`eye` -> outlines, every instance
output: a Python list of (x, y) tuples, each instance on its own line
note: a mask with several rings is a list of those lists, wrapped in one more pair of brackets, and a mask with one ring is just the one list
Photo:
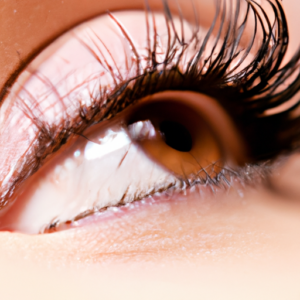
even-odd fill
[[(141, 100), (138, 104), (129, 108), (109, 121), (92, 126), (82, 133), (80, 137), (76, 136), (46, 162), (37, 173), (32, 176), (18, 192), (12, 207), (2, 218), (2, 228), (30, 233), (47, 232), (60, 229), (71, 228), (90, 215), (105, 215), (126, 208), (133, 202), (156, 197), (165, 193), (178, 193), (190, 186), (201, 186), (202, 191), (210, 194), (213, 184), (209, 180), (215, 180), (222, 171), (225, 164), (237, 165), (236, 157), (242, 159), (242, 142), (225, 112), (213, 99), (195, 93), (175, 91), (159, 93)], [(224, 131), (229, 131), (227, 143), (231, 138), (229, 145), (221, 138)], [(218, 123), (213, 119), (217, 116), (222, 119)], [(196, 102), (206, 103), (203, 107)], [(210, 117), (209, 111), (214, 112)]]
[[(47, 48), (34, 60), (20, 76), (5, 102), (9, 117), (6, 122), (12, 128), (20, 124), (19, 130), (24, 133), (18, 148), (19, 158), (3, 182), (1, 227), (5, 230), (14, 230), (30, 233), (49, 232), (73, 227), (92, 215), (108, 215), (117, 211), (123, 212), (137, 201), (151, 201), (164, 195), (189, 191), (195, 186), (204, 194), (211, 194), (217, 188), (229, 187), (232, 180), (251, 163), (258, 164), (264, 159), (269, 159), (290, 147), (295, 140), (294, 134), (289, 136), (291, 123), (287, 122), (282, 126), (282, 122), (291, 118), (285, 113), (272, 116), (267, 111), (289, 100), (299, 80), (294, 80), (287, 90), (278, 92), (278, 81), (272, 79), (296, 74), (291, 64), (279, 69), (286, 49), (287, 32), (283, 25), (285, 19), (279, 5), (274, 7), (277, 32), (274, 37), (272, 25), (259, 5), (249, 1), (241, 13), (241, 21), (234, 18), (233, 7), (217, 6), (216, 20), (228, 15), (228, 21), (223, 20), (218, 29), (213, 21), (210, 28), (201, 28), (194, 22), (199, 19), (189, 20), (171, 15), (168, 5), (163, 13), (131, 12), (130, 19), (122, 12), (102, 16), (83, 24), (69, 32)], [(250, 22), (251, 17), (263, 33), (261, 44), (254, 40), (259, 36)], [(134, 24), (145, 24), (137, 31)], [(275, 130), (270, 135), (268, 130), (271, 125)], [(251, 40), (247, 39), (248, 31), (252, 32)], [(234, 11), (241, 12), (239, 6)], [(266, 18), (260, 23), (259, 18)], [(267, 82), (274, 82), (271, 87)]]

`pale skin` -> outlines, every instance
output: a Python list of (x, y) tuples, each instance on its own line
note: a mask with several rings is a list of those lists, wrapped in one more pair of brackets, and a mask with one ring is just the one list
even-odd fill
[[(262, 187), (255, 190), (246, 188), (242, 197), (235, 192), (218, 194), (212, 199), (199, 199), (194, 195), (182, 200), (174, 199), (175, 205), (163, 203), (144, 210), (139, 210), (121, 219), (87, 225), (77, 229), (48, 235), (29, 235), (14, 233), (0, 232), (1, 292), (5, 299), (24, 299), (24, 293), (31, 299), (61, 299), (98, 299), (103, 295), (108, 299), (142, 299), (195, 299), (201, 296), (212, 299), (298, 299), (300, 292), (299, 284), (300, 250), (300, 191), (298, 187), (298, 177), (300, 173), (299, 155), (294, 154), (279, 170), (273, 180), (274, 186), (280, 187), (276, 192)], [(143, 9), (143, 1), (125, 1), (113, 0), (107, 1), (91, 0), (84, 2), (75, 0), (53, 1), (41, 1), (27, 0), (20, 2), (5, 2), (1, 13), (0, 84), (1, 88), (19, 65), (20, 61), (26, 59), (63, 32), (83, 21), (101, 14), (107, 10), (134, 9)], [(298, 31), (300, 5), (291, 0), (283, 2), (290, 26), (291, 44), (288, 52), (293, 54), (299, 43)]]

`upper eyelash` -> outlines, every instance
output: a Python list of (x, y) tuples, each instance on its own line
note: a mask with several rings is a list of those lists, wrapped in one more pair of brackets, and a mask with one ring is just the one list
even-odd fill
[[(222, 104), (233, 117), (234, 121), (240, 126), (255, 159), (270, 158), (281, 151), (291, 147), (297, 142), (296, 135), (299, 131), (289, 132), (292, 126), (299, 128), (299, 117), (289, 121), (290, 112), (295, 109), (298, 104), (288, 110), (273, 116), (261, 117), (262, 113), (266, 110), (277, 106), (287, 101), (299, 90), (300, 78), (299, 74), (289, 87), (281, 93), (275, 93), (280, 81), (275, 81), (270, 85), (266, 84), (272, 79), (277, 78), (286, 80), (294, 74), (299, 68), (300, 49), (285, 67), (280, 68), (288, 43), (288, 33), (286, 19), (280, 3), (276, 0), (276, 5), (267, 0), (274, 11), (275, 21), (272, 25), (262, 7), (253, 0), (246, 0), (248, 8), (245, 19), (251, 11), (256, 16), (255, 24), (261, 27), (265, 33), (262, 45), (257, 52), (255, 59), (242, 70), (234, 74), (227, 72), (240, 50), (236, 39), (242, 29), (236, 22), (239, 15), (239, 1), (236, 1), (237, 5), (234, 13), (227, 9), (224, 14), (225, 0), (217, 1), (217, 14), (204, 42), (198, 41), (199, 52), (188, 65), (186, 72), (182, 72), (178, 67), (185, 50), (192, 41), (185, 41), (183, 35), (176, 32), (173, 25), (173, 16), (167, 1), (163, 0), (164, 10), (168, 32), (174, 31), (176, 40), (170, 41), (169, 48), (164, 62), (158, 63), (156, 59), (157, 50), (155, 43), (149, 46), (149, 63), (142, 73), (140, 67), (135, 77), (118, 83), (114, 89), (109, 91), (99, 88), (99, 97), (92, 99), (94, 104), (88, 107), (81, 105), (78, 119), (71, 122), (67, 119), (61, 126), (51, 127), (35, 117), (32, 111), (27, 111), (40, 130), (35, 143), (26, 155), (15, 173), (15, 180), (0, 196), (0, 208), (4, 206), (15, 190), (23, 181), (36, 171), (47, 156), (56, 151), (74, 134), (80, 133), (90, 125), (112, 117), (129, 105), (149, 94), (168, 89), (183, 89), (196, 91), (213, 96)], [(208, 69), (199, 68), (199, 61), (203, 59), (202, 52), (216, 25), (216, 20), (221, 13), (227, 21), (228, 30), (222, 33), (226, 23), (221, 23), (219, 30), (220, 34), (215, 42), (223, 41), (223, 46), (214, 59), (213, 52), (207, 57)], [(171, 59), (181, 49), (181, 54), (174, 65)], [(265, 134), (268, 130), (268, 126), (273, 127), (277, 126), (276, 130), (269, 132), (266, 139)], [(251, 42), (245, 53), (244, 59), (249, 55), (251, 48)], [(151, 15), (150, 5), (146, 5), (148, 15)], [(260, 84), (255, 85), (255, 79), (261, 78)], [(262, 17), (267, 24), (267, 28), (263, 26)], [(194, 36), (197, 40), (197, 26), (196, 26)], [(154, 23), (151, 31), (156, 32)], [(181, 22), (185, 21), (179, 13)], [(253, 32), (253, 40), (257, 33)], [(232, 51), (228, 57), (228, 49)], [(195, 13), (195, 19), (199, 18)], [(187, 83), (193, 81), (193, 85)], [(253, 132), (258, 133), (253, 136)], [(253, 146), (258, 145), (257, 149)]]
[[(215, 98), (224, 106), (243, 133), (250, 149), (250, 154), (254, 160), (259, 160), (271, 158), (284, 150), (290, 150), (298, 147), (299, 119), (290, 118), (291, 114), (299, 105), (299, 101), (289, 109), (275, 115), (263, 116), (265, 111), (279, 106), (291, 99), (298, 91), (300, 87), (300, 48), (285, 66), (281, 67), (282, 62), (286, 52), (289, 40), (287, 22), (280, 3), (276, 0), (276, 5), (267, 0), (274, 12), (275, 19), (272, 25), (261, 6), (253, 0), (246, 1), (248, 6), (243, 23), (238, 28), (237, 21), (240, 7), (238, 0), (235, 12), (230, 15), (230, 9), (223, 9), (230, 17), (227, 25), (228, 29), (223, 36), (221, 33), (225, 23), (221, 23), (215, 44), (223, 37), (223, 45), (221, 51), (213, 58), (214, 51), (204, 59), (202, 55), (218, 16), (222, 13), (222, 4), (225, 5), (226, 1), (219, 0), (217, 4), (217, 13), (204, 41), (198, 45), (199, 51), (199, 57), (194, 57), (187, 62), (188, 68), (183, 72), (177, 68), (181, 59), (193, 40), (187, 41), (179, 38), (180, 33), (174, 32), (174, 40), (170, 42), (165, 60), (159, 63), (156, 59), (157, 45), (148, 44), (149, 62), (147, 67), (141, 75), (139, 67), (135, 77), (120, 83), (112, 93), (105, 99), (101, 95), (96, 102), (105, 103), (108, 107), (107, 112), (101, 115), (101, 119), (109, 119), (127, 106), (150, 94), (165, 90), (190, 90), (209, 95)], [(239, 43), (236, 39), (237, 36), (241, 37), (251, 10), (256, 15), (255, 24), (256, 28), (245, 53), (240, 52)], [(263, 32), (263, 41), (253, 60), (239, 72), (234, 73), (248, 56), (253, 46), (259, 24)], [(172, 16), (167, 1), (163, 1), (167, 22), (168, 32), (174, 29)], [(284, 91), (278, 91), (279, 85), (296, 74), (296, 78)], [(242, 53), (242, 58), (233, 70), (229, 69), (232, 63)], [(208, 69), (204, 71), (204, 65), (199, 69), (199, 61), (206, 61)], [(171, 62), (170, 57), (174, 58), (176, 51), (180, 53), (177, 58), (177, 62)], [(197, 26), (192, 38), (197, 39)], [(117, 20), (112, 16), (113, 20), (121, 27)], [(260, 10), (264, 18), (258, 14)], [(268, 25), (263, 25), (264, 20)], [(126, 37), (131, 44), (130, 38)], [(148, 35), (147, 40), (151, 40)], [(137, 52), (134, 50), (135, 57)], [(258, 79), (259, 83), (255, 84)]]

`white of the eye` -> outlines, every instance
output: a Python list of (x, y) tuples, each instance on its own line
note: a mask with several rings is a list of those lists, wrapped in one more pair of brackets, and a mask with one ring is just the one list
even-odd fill
[(98, 144), (94, 142), (88, 142), (85, 148), (84, 155), (85, 159), (90, 160), (100, 158), (112, 152), (122, 148), (127, 145), (130, 144), (131, 141), (129, 137), (125, 131), (122, 131), (116, 132), (112, 130), (108, 130), (104, 138), (100, 139), (99, 140), (99, 144)]
[[(171, 185), (176, 187), (180, 183), (179, 179), (152, 160), (136, 145), (132, 141), (132, 139), (124, 128), (118, 125), (98, 131), (101, 138), (92, 138), (95, 142), (81, 139), (76, 143), (65, 153), (61, 153), (57, 158), (51, 160), (51, 164), (47, 169), (38, 171), (32, 178), (32, 183), (28, 185), (23, 195), (16, 199), (15, 204), (21, 203), (21, 209), (14, 209), (14, 205), (7, 213), (8, 219), (0, 224), (2, 228), (6, 225), (13, 230), (29, 233), (37, 233), (56, 219), (62, 222), (72, 219), (76, 216), (88, 210), (117, 205), (121, 200), (125, 204), (144, 197), (162, 189), (166, 189)], [(139, 135), (149, 134), (154, 128), (150, 121), (136, 122), (131, 128)], [(1, 221), (6, 219), (1, 217)]]

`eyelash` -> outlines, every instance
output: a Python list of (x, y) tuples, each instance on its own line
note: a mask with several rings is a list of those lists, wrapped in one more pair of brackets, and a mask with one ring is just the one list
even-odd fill
[[(113, 117), (127, 107), (145, 96), (166, 90), (187, 90), (202, 93), (216, 98), (232, 117), (238, 128), (240, 128), (248, 144), (249, 151), (255, 164), (267, 159), (271, 159), (284, 151), (290, 151), (298, 147), (299, 117), (291, 118), (292, 114), (299, 105), (299, 101), (291, 108), (275, 115), (263, 116), (265, 112), (290, 100), (299, 91), (300, 81), (299, 67), (300, 49), (284, 67), (279, 68), (285, 55), (288, 43), (287, 21), (279, 1), (274, 4), (267, 0), (275, 14), (275, 20), (272, 25), (262, 7), (253, 0), (247, 2), (248, 9), (245, 15), (245, 23), (251, 11), (255, 17), (255, 27), (260, 27), (264, 33), (263, 42), (251, 63), (237, 73), (234, 73), (248, 56), (253, 46), (257, 32), (253, 31), (253, 38), (244, 52), (240, 50), (239, 45), (244, 23), (239, 27), (237, 21), (240, 14), (238, 0), (236, 9), (233, 13), (227, 8), (223, 0), (217, 1), (217, 12), (213, 23), (202, 43), (197, 38), (199, 28), (195, 27), (193, 39), (189, 41), (185, 41), (182, 33), (180, 34), (174, 29), (173, 16), (167, 1), (162, 0), (170, 42), (169, 47), (165, 60), (159, 63), (157, 59), (158, 44), (155, 42), (151, 45), (150, 41), (157, 41), (159, 37), (156, 31), (154, 18), (150, 23), (151, 12), (150, 5), (146, 2), (147, 23), (149, 29), (147, 38), (149, 42), (148, 47), (147, 67), (143, 69), (138, 65), (138, 72), (134, 78), (120, 81), (116, 74), (116, 66), (107, 65), (116, 83), (116, 87), (111, 90), (99, 87), (99, 94), (97, 98), (91, 96), (93, 105), (89, 107), (81, 105), (78, 120), (65, 120), (64, 124), (51, 128), (34, 116), (32, 112), (24, 109), (38, 125), (40, 132), (30, 152), (25, 159), (15, 180), (7, 191), (0, 196), (0, 207), (5, 205), (17, 187), (27, 178), (39, 169), (46, 157), (57, 150), (75, 134), (80, 134), (91, 125)], [(216, 26), (216, 19), (220, 16), (229, 21), (221, 22), (215, 42), (215, 46), (223, 39), (221, 51), (213, 58), (214, 50), (204, 60), (203, 51)], [(186, 70), (179, 69), (187, 48), (195, 42), (199, 51), (186, 65)], [(128, 43), (132, 46), (132, 56), (137, 62), (141, 60), (124, 28), (110, 12), (111, 18), (123, 33)], [(287, 89), (277, 92), (278, 88), (283, 81), (293, 77), (297, 75)], [(243, 56), (236, 68), (229, 72), (231, 65), (239, 56)], [(179, 7), (179, 14), (182, 25), (184, 20)], [(179, 53), (177, 63), (171, 61)], [(150, 31), (155, 35), (151, 40)], [(199, 19), (195, 12), (195, 22)], [(171, 31), (175, 38), (171, 41)], [(249, 173), (236, 172), (240, 175)], [(220, 184), (216, 178), (215, 183)], [(259, 83), (255, 85), (257, 79)]]
[[(132, 209), (134, 205), (141, 201), (149, 200), (153, 203), (155, 203), (157, 194), (159, 201), (170, 199), (174, 194), (178, 195), (182, 194), (186, 196), (194, 188), (198, 189), (200, 197), (201, 195), (201, 186), (208, 187), (211, 192), (216, 195), (218, 191), (223, 191), (232, 186), (241, 197), (243, 197), (243, 186), (257, 186), (257, 184), (262, 182), (262, 179), (267, 177), (272, 171), (273, 166), (267, 163), (263, 164), (253, 165), (248, 165), (242, 168), (235, 170), (231, 170), (223, 166), (222, 170), (217, 173), (215, 177), (211, 177), (207, 172), (207, 178), (194, 178), (194, 181), (190, 180), (182, 181), (180, 186), (171, 185), (167, 187), (158, 190), (154, 190), (142, 198), (137, 198), (129, 203), (123, 203), (121, 202), (116, 205), (106, 206), (99, 209), (98, 207), (94, 207), (79, 214), (70, 220), (63, 222), (56, 218), (54, 219), (40, 230), (40, 234), (54, 233), (55, 232), (72, 228), (78, 226), (76, 223), (90, 216), (100, 216), (109, 210), (113, 210), (119, 211), (120, 208), (128, 208)], [(218, 167), (218, 163), (213, 163), (212, 165)], [(208, 168), (212, 166), (207, 166)]]
[[(260, 20), (258, 10), (265, 14), (263, 8), (254, 1), (248, 1), (248, 8), (244, 21), (248, 20), (251, 9), (256, 16), (255, 27), (259, 27), (259, 22), (264, 33), (263, 43), (251, 63), (237, 73), (233, 73), (249, 55), (256, 36), (255, 31), (247, 49), (236, 67), (228, 73), (231, 64), (241, 55), (237, 38), (242, 36), (242, 26), (238, 28), (237, 21), (239, 14), (239, 5), (237, 5), (236, 11), (232, 14), (223, 7), (229, 16), (228, 29), (225, 33), (221, 51), (213, 58), (214, 51), (206, 58), (202, 57), (201, 52), (205, 47), (215, 26), (213, 22), (203, 43), (198, 43), (196, 47), (201, 50), (196, 54), (200, 57), (194, 57), (186, 63), (186, 70), (180, 70), (179, 66), (188, 48), (197, 38), (199, 28), (195, 29), (193, 39), (186, 42), (174, 28), (173, 18), (167, 1), (162, 0), (164, 4), (164, 10), (168, 32), (174, 31), (174, 40), (170, 41), (165, 60), (159, 63), (156, 59), (157, 53), (157, 44), (148, 45), (149, 50), (148, 63), (142, 74), (137, 73), (135, 77), (117, 85), (114, 91), (108, 94), (105, 89), (98, 99), (94, 99), (94, 103), (105, 103), (105, 105), (97, 107), (92, 114), (87, 108), (82, 107), (81, 114), (83, 120), (88, 123), (92, 118), (97, 122), (105, 119), (109, 119), (129, 105), (133, 104), (143, 97), (165, 90), (187, 90), (202, 93), (213, 97), (218, 100), (231, 116), (241, 130), (248, 144), (253, 161), (259, 161), (272, 158), (285, 150), (295, 149), (298, 145), (299, 119), (290, 119), (291, 113), (299, 106), (299, 101), (291, 108), (275, 115), (264, 116), (265, 112), (286, 103), (296, 94), (300, 87), (300, 49), (284, 67), (280, 67), (286, 52), (289, 39), (286, 18), (278, 0), (276, 0), (277, 7), (269, 1), (276, 18), (272, 26), (266, 15)], [(283, 91), (277, 91), (282, 82), (294, 76), (298, 72), (296, 79)], [(138, 64), (141, 60), (134, 48), (133, 43), (128, 36), (124, 35), (128, 42), (133, 47), (132, 54)], [(220, 40), (225, 23), (221, 23), (215, 44), (216, 46)], [(217, 12), (214, 22), (222, 12), (222, 1), (217, 1)], [(122, 32), (127, 32), (111, 13), (110, 16)], [(172, 58), (176, 56), (176, 52), (180, 52), (176, 63), (172, 62)], [(117, 83), (118, 79), (112, 70), (111, 75)], [(268, 24), (267, 28), (261, 24), (264, 20)], [(152, 31), (156, 36), (155, 22)], [(147, 14), (151, 14), (149, 6)], [(150, 28), (149, 16), (147, 22)], [(146, 40), (152, 40), (149, 35)], [(205, 66), (209, 69), (203, 72)], [(160, 38), (154, 36), (153, 40)], [(201, 63), (205, 62), (199, 70)], [(138, 66), (138, 72), (142, 69)], [(101, 110), (101, 116), (97, 115)], [(256, 80), (260, 82), (255, 85)], [(113, 65), (108, 68), (113, 69)], [(111, 95), (106, 98), (106, 94)], [(93, 117), (88, 117), (89, 113)]]

